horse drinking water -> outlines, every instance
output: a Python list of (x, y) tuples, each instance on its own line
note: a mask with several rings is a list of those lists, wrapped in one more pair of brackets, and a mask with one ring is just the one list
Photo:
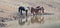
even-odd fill
[(26, 17), (27, 15), (28, 10), (24, 10), (26, 9), (22, 6), (21, 6), (17, 9), (19, 9), (18, 12), (22, 15), (23, 15), (22, 11), (25, 11), (26, 13)]

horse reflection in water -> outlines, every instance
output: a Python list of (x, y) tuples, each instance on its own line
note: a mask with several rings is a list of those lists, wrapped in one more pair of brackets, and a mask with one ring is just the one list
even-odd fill
[[(19, 20), (20, 21), (18, 21), (20, 25), (24, 25), (27, 21), (27, 19), (28, 18), (24, 19), (26, 17), (22, 16)], [(23, 17), (24, 17), (24, 18), (23, 18)]]
[[(40, 23), (40, 24), (43, 24), (44, 23), (44, 16), (34, 16), (30, 18), (30, 20), (29, 21), (27, 17), (25, 18), (25, 20), (21, 18), (21, 19), (19, 19), (19, 23), (20, 25), (24, 25), (26, 23), (28, 24), (27, 22), (29, 22), (29, 25), (31, 22), (33, 25), (34, 23)], [(24, 21), (23, 21), (24, 20)], [(30, 22), (29, 22), (30, 21)]]
[(44, 17), (42, 16), (33, 16), (31, 19), (31, 23), (38, 23), (43, 24), (44, 22)]
[(25, 23), (26, 22), (21, 20), (23, 19), (20, 19), (19, 22), (20, 25), (24, 25)]

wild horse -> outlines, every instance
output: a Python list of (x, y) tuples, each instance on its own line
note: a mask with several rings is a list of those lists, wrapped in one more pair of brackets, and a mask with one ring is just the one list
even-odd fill
[(39, 6), (35, 7), (37, 8), (31, 7), (32, 8), (28, 7), (26, 8), (30, 8), (28, 9), (32, 12), (30, 13), (34, 15), (34, 13), (37, 14), (39, 13), (42, 14), (44, 13), (44, 8)]
[(26, 17), (27, 15), (28, 10), (24, 10), (26, 9), (22, 6), (21, 6), (17, 9), (19, 9), (18, 12), (22, 15), (23, 15), (22, 11), (25, 11), (26, 13)]

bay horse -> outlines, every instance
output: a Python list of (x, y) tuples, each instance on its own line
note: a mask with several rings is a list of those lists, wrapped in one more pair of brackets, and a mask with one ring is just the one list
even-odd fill
[(39, 6), (38, 7), (37, 5), (36, 10), (39, 10), (42, 15), (44, 12), (44, 8)]
[(44, 12), (44, 8), (39, 6), (35, 7), (37, 8), (31, 7), (32, 8), (28, 7), (26, 8), (30, 8), (28, 9), (32, 12), (30, 13), (34, 15), (34, 12), (36, 14), (40, 13), (38, 14), (43, 14)]
[(33, 13), (33, 15), (36, 14), (38, 14), (39, 10), (40, 9), (36, 9), (32, 7), (31, 8), (31, 13)]

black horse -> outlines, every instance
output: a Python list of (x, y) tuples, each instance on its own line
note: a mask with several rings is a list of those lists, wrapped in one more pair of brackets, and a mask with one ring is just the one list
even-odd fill
[(26, 17), (27, 15), (28, 10), (24, 10), (26, 9), (22, 6), (21, 5), (18, 9), (20, 10), (17, 11), (21, 13), (21, 15), (23, 15), (22, 12), (23, 11), (27, 12), (26, 13)]

